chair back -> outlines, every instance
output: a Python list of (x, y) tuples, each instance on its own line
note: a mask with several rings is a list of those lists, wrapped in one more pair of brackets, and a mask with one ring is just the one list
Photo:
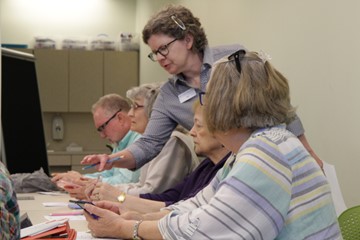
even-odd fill
[(360, 240), (360, 204), (359, 206), (355, 206), (350, 208), (346, 210), (342, 213), (339, 215), (338, 220), (343, 238), (345, 240)]

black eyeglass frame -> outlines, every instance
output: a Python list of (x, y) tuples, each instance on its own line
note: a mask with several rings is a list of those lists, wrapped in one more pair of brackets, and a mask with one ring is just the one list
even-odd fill
[(117, 114), (123, 110), (121, 109), (120, 109), (112, 115), (109, 119), (97, 128), (98, 133), (99, 132), (102, 132), (110, 122), (113, 118), (114, 119)]
[(228, 60), (230, 61), (234, 60), (236, 65), (237, 71), (238, 69), (239, 74), (241, 74), (241, 61), (244, 57), (246, 53), (247, 52), (243, 49), (241, 49), (228, 56)]
[(171, 44), (177, 40), (178, 40), (176, 37), (175, 39), (166, 44), (161, 46), (154, 52), (152, 52), (148, 54), (148, 58), (154, 62), (158, 61), (157, 60), (156, 58), (157, 54), (161, 54), (164, 58), (165, 57), (169, 54), (169, 50), (168, 48)]
[(204, 98), (204, 97), (206, 94), (206, 92), (202, 91), (198, 93), (200, 105), (203, 106), (205, 105)]

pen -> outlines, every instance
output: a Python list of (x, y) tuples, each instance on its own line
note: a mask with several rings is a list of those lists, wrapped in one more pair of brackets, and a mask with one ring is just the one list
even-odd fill
[[(100, 164), (100, 162), (93, 164), (83, 167), (82, 170), (85, 170), (96, 166)], [(115, 161), (117, 161), (121, 159), (121, 157), (116, 157), (108, 160), (107, 161), (106, 163), (111, 163)]]

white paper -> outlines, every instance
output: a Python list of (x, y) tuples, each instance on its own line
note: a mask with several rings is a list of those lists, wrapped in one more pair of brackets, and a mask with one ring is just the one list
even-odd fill
[[(83, 220), (85, 221), (86, 219), (84, 215), (76, 215), (74, 216), (67, 216), (66, 217), (68, 220), (72, 221)], [(56, 220), (63, 219), (65, 216), (55, 216), (45, 215), (44, 218), (48, 220)]]
[(63, 192), (57, 191), (53, 191), (55, 192), (38, 192), (38, 194), (46, 195), (57, 196), (63, 195), (67, 195), (68, 194)]
[(334, 166), (323, 161), (323, 168), (328, 181), (331, 189), (332, 198), (334, 203), (337, 216), (338, 216), (344, 211), (347, 209), (343, 197), (338, 180)]
[(96, 238), (92, 236), (90, 232), (77, 232), (77, 235), (76, 239), (79, 240), (77, 239), (89, 240), (87, 239), (94, 240), (116, 240), (113, 238)]
[(48, 207), (62, 207), (66, 206), (66, 207), (68, 206), (68, 202), (43, 202), (43, 204), (42, 202), (43, 206)]

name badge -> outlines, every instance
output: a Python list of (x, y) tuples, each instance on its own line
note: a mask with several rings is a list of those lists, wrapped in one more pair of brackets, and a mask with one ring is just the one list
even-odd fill
[(197, 95), (196, 94), (196, 93), (195, 89), (191, 88), (186, 91), (178, 95), (178, 96), (180, 103), (183, 103), (192, 98)]

